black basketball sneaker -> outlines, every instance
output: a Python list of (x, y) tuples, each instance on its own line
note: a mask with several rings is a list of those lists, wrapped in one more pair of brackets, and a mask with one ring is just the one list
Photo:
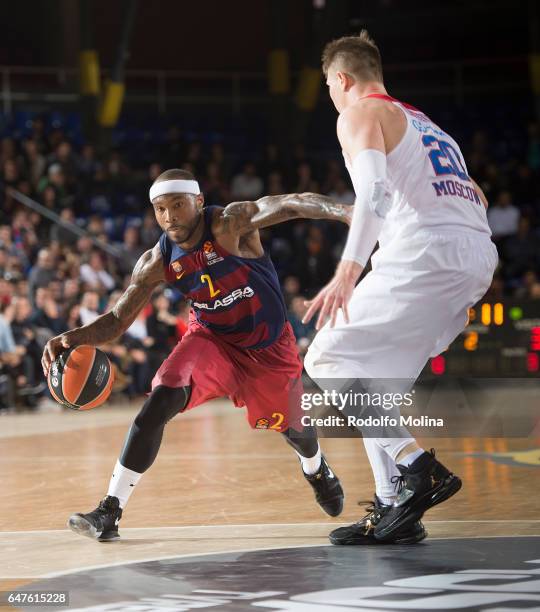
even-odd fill
[(122, 510), (119, 506), (119, 501), (117, 497), (110, 496), (106, 496), (95, 510), (87, 514), (77, 513), (72, 515), (68, 521), (68, 527), (77, 534), (81, 535), (104, 542), (119, 539), (118, 526), (119, 521), (122, 515)]
[(337, 516), (342, 512), (343, 508), (344, 493), (339, 480), (330, 468), (323, 455), (321, 458), (321, 464), (317, 472), (312, 475), (308, 475), (303, 472), (304, 476), (313, 488), (317, 502), (326, 513), (331, 516)]
[(382, 542), (376, 539), (374, 535), (374, 528), (393, 505), (383, 505), (375, 494), (373, 502), (359, 502), (369, 504), (366, 508), (368, 514), (356, 523), (333, 530), (329, 535), (330, 542), (335, 545), (379, 545), (387, 543), (392, 544), (414, 544), (424, 539), (428, 535), (421, 521), (417, 521), (396, 533), (393, 539), (386, 542)]
[(435, 452), (432, 448), (430, 452), (425, 452), (408, 467), (396, 465), (402, 476), (396, 477), (398, 486), (398, 497), (394, 503), (381, 519), (375, 527), (374, 534), (377, 540), (384, 541), (391, 540), (402, 530), (419, 520), (428, 509), (448, 499), (460, 490), (463, 481), (452, 473), (435, 458)]

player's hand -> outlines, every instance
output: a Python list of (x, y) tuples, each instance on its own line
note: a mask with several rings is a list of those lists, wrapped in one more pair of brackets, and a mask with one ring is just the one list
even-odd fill
[(333, 278), (313, 299), (305, 302), (308, 309), (302, 321), (304, 323), (308, 323), (319, 310), (320, 312), (315, 326), (318, 331), (323, 326), (327, 318), (330, 317), (330, 326), (334, 326), (339, 309), (343, 310), (344, 319), (347, 324), (349, 322), (348, 307), (348, 303), (351, 297), (358, 279), (362, 271), (362, 266), (355, 262), (349, 261), (341, 261)]
[(50, 366), (63, 351), (76, 345), (70, 336), (70, 332), (66, 332), (49, 340), (44, 348), (41, 362), (44, 375), (47, 376)]

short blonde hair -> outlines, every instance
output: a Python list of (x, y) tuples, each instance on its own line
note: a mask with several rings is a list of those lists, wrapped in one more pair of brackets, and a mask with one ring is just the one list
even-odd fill
[(322, 56), (322, 69), (326, 77), (330, 67), (335, 63), (339, 63), (339, 69), (349, 74), (359, 80), (370, 80), (383, 81), (382, 64), (380, 53), (375, 43), (367, 31), (364, 29), (356, 36), (347, 36), (332, 41), (325, 46)]

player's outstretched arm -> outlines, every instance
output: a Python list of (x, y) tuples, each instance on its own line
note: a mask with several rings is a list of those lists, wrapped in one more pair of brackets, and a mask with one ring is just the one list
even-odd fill
[(41, 362), (45, 376), (51, 364), (64, 349), (84, 344), (96, 346), (112, 341), (123, 334), (130, 326), (147, 303), (156, 287), (165, 280), (161, 253), (158, 244), (152, 249), (147, 251), (143, 254), (135, 265), (129, 285), (112, 310), (100, 316), (90, 324), (65, 332), (49, 340), (44, 349)]
[(353, 207), (336, 203), (329, 197), (314, 193), (303, 193), (301, 194), (287, 194), (275, 196), (265, 196), (253, 202), (233, 202), (223, 209), (221, 217), (217, 219), (217, 231), (232, 233), (245, 234), (266, 227), (294, 219), (322, 219), (338, 221), (350, 224)]

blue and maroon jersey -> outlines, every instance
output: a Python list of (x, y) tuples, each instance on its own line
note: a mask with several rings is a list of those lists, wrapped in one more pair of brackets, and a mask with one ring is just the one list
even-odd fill
[(223, 335), (227, 341), (246, 349), (266, 348), (279, 338), (286, 321), (286, 308), (275, 269), (268, 255), (257, 258), (246, 258), (232, 255), (218, 244), (211, 232), (212, 212), (218, 207), (210, 206), (203, 209), (205, 227), (202, 239), (191, 251), (184, 250), (169, 239), (166, 233), (161, 234), (159, 244), (164, 261), (166, 280), (183, 294), (184, 298), (191, 300), (192, 309), (199, 323), (217, 334)]

